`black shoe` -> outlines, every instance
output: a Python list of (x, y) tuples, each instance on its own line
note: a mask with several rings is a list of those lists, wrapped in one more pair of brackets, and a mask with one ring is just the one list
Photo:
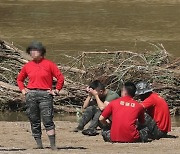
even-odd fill
[(94, 136), (98, 135), (97, 131), (94, 129), (85, 129), (87, 130), (83, 130), (82, 133), (83, 135)]
[(80, 126), (76, 127), (73, 131), (74, 132), (78, 132), (83, 130), (83, 127), (78, 127)]

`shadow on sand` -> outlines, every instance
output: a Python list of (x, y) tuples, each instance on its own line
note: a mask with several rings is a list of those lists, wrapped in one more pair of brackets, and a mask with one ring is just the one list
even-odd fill
[[(67, 146), (65, 147), (57, 147), (57, 150), (86, 150), (88, 148), (82, 147), (77, 147)], [(46, 147), (44, 148), (50, 149), (50, 147)]]
[(28, 149), (16, 148), (0, 148), (0, 151), (24, 151)]
[(163, 138), (175, 138), (173, 139), (178, 138), (179, 138), (179, 136), (169, 135), (168, 135), (165, 137)]

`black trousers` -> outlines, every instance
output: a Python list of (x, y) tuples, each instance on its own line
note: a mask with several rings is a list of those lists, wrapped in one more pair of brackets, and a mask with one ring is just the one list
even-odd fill
[(99, 121), (99, 118), (101, 114), (101, 110), (97, 108), (98, 107), (94, 105), (92, 106), (88, 106), (83, 114), (81, 119), (80, 119), (78, 127), (84, 128), (85, 124), (86, 125), (90, 120), (91, 122), (89, 126), (88, 129), (96, 129), (98, 125), (101, 125)]
[(48, 93), (47, 91), (39, 90), (30, 90), (26, 95), (26, 113), (28, 117), (31, 124), (32, 135), (37, 138), (41, 138), (41, 133), (42, 135), (41, 128), (41, 118), (46, 130), (51, 130), (55, 128), (55, 126), (53, 120), (53, 96)]

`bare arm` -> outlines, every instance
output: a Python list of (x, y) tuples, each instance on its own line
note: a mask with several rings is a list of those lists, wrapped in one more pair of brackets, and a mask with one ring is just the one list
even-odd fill
[(101, 111), (105, 109), (104, 108), (107, 106), (104, 104), (105, 103), (101, 101), (98, 95), (94, 95), (98, 106)]
[(101, 111), (105, 109), (104, 108), (106, 107), (106, 104), (103, 104), (105, 103), (101, 101), (98, 95), (98, 92), (97, 91), (92, 89), (91, 87), (89, 90), (89, 93), (93, 95), (95, 98), (98, 106)]
[(110, 121), (106, 119), (112, 115), (112, 109), (113, 111), (112, 106), (112, 104), (109, 104), (104, 110), (99, 118), (99, 120), (102, 124), (109, 125), (110, 123)]
[(89, 94), (88, 96), (84, 102), (83, 107), (83, 109), (86, 109), (89, 105), (91, 98), (91, 96)]
[(102, 124), (106, 125), (107, 123), (105, 118), (101, 115), (99, 118), (99, 120)]

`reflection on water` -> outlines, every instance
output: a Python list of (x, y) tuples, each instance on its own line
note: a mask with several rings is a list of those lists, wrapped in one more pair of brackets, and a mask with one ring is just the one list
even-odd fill
[(151, 48), (144, 42), (154, 42), (163, 43), (167, 50), (177, 56), (180, 56), (179, 48), (180, 50), (180, 31), (179, 27), (180, 23), (180, 0), (154, 0), (150, 1), (144, 0), (133, 0), (129, 1), (121, 0), (75, 0), (41, 1), (36, 1), (24, 0), (18, 1), (0, 0), (0, 14), (1, 18), (0, 23), (0, 37), (4, 39), (12, 41), (20, 45), (24, 49), (30, 41), (35, 39), (40, 40), (46, 45), (49, 51), (47, 55), (49, 58), (57, 62), (64, 61), (62, 54), (74, 55), (78, 54), (77, 51), (97, 51), (106, 49), (111, 50), (142, 50)]
[[(24, 114), (26, 113), (20, 112), (1, 112), (0, 115), (0, 121), (12, 121), (10, 122), (19, 121), (28, 121), (28, 119), (26, 115)], [(54, 120), (57, 121), (64, 121), (77, 122), (77, 117), (74, 115), (64, 114), (60, 114), (56, 113), (54, 116)], [(172, 126), (175, 127), (180, 127), (180, 116), (174, 116), (176, 117), (171, 117), (172, 122)]]
[[(25, 113), (23, 112), (1, 112), (0, 115), (0, 121), (8, 121), (12, 122), (17, 121), (28, 121), (28, 119)], [(68, 114), (55, 114), (54, 116), (54, 120), (57, 121), (67, 121), (76, 122), (76, 116)]]

